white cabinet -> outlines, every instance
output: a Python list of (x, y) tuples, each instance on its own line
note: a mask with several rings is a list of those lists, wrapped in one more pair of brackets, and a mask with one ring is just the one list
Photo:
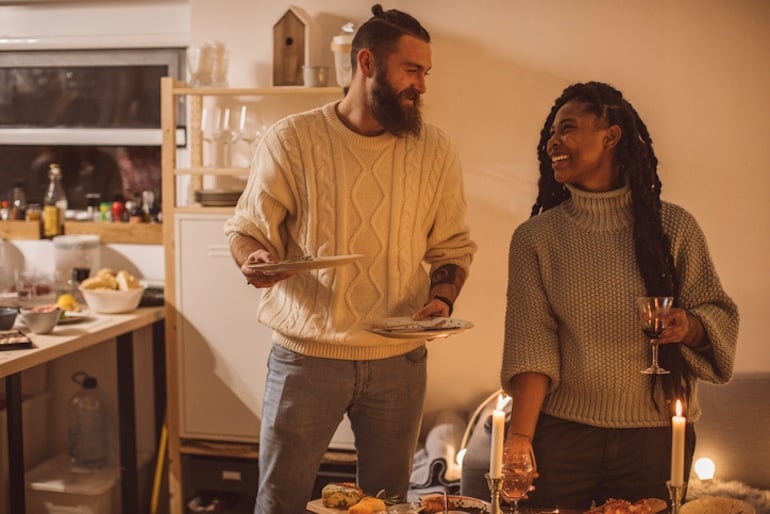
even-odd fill
[(177, 269), (177, 325), (179, 348), (181, 437), (251, 442), (258, 442), (261, 397), (266, 374), (266, 364), (271, 344), (271, 331), (256, 321), (255, 311), (260, 298), (260, 291), (247, 285), (231, 256), (223, 231), (226, 215), (180, 214), (175, 217)]
[[(227, 215), (179, 214), (175, 219), (178, 314), (177, 319), (180, 383), (180, 436), (184, 438), (198, 438), (229, 441), (258, 442), (262, 397), (267, 369), (266, 365), (271, 345), (271, 330), (256, 321), (256, 308), (261, 295), (257, 289), (247, 285), (232, 258), (222, 229)], [(353, 449), (352, 434), (346, 417), (335, 435), (331, 447), (337, 449)]]

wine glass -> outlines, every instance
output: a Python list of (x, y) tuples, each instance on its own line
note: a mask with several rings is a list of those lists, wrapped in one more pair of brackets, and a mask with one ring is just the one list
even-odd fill
[(665, 328), (666, 318), (668, 313), (673, 305), (673, 297), (664, 297), (655, 296), (651, 297), (641, 297), (637, 298), (637, 305), (639, 318), (643, 332), (650, 340), (652, 352), (652, 364), (641, 372), (645, 374), (655, 375), (668, 374), (670, 371), (660, 366), (658, 362), (659, 345), (658, 339)]
[(203, 162), (205, 167), (212, 167), (216, 165), (215, 158), (216, 153), (214, 135), (222, 115), (220, 108), (203, 107), (201, 117), (201, 135), (203, 143)]
[(534, 458), (530, 452), (517, 453), (507, 458), (501, 470), (501, 497), (508, 503), (512, 503), (513, 507), (512, 514), (519, 514), (518, 505), (519, 500), (528, 492), (532, 489), (532, 485), (535, 475), (535, 471)]
[(248, 145), (250, 153), (253, 153), (268, 127), (262, 120), (261, 114), (258, 107), (251, 108), (242, 104), (239, 128), (239, 139), (243, 141)]
[(213, 135), (217, 150), (220, 152), (217, 162), (217, 166), (227, 168), (232, 166), (232, 146), (239, 137), (238, 131), (235, 128), (235, 124), (231, 117), (231, 112), (230, 108), (224, 108), (216, 128)]

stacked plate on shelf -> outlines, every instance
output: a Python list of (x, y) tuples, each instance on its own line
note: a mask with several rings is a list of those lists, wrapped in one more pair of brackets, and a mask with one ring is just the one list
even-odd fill
[(196, 202), (205, 207), (224, 207), (235, 206), (242, 192), (241, 190), (210, 189), (198, 190), (194, 192), (194, 198)]

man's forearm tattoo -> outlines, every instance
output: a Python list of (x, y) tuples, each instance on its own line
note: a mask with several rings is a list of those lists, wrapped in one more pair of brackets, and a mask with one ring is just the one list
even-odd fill
[(466, 278), (466, 273), (464, 269), (457, 265), (453, 264), (445, 264), (434, 271), (431, 275), (431, 288), (435, 287), (441, 284), (447, 284), (455, 286), (455, 290), (458, 291), (462, 288)]

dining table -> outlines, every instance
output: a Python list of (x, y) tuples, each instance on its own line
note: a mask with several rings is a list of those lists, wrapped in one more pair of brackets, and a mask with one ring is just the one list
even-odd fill
[(140, 307), (132, 312), (117, 314), (95, 314), (89, 319), (75, 325), (57, 325), (51, 333), (43, 335), (30, 333), (24, 326), (17, 327), (32, 340), (32, 347), (0, 351), (0, 376), (5, 382), (7, 416), (9, 505), (9, 512), (20, 513), (26, 512), (24, 455), (23, 451), (22, 386), (22, 372), (34, 367), (99, 344), (115, 342), (116, 350), (119, 464), (122, 512), (129, 513), (140, 512), (137, 461), (133, 337), (137, 330), (148, 327), (152, 329), (152, 356), (156, 429), (159, 434), (164, 417), (165, 403), (165, 366), (164, 362), (165, 342), (164, 311), (163, 306)]

